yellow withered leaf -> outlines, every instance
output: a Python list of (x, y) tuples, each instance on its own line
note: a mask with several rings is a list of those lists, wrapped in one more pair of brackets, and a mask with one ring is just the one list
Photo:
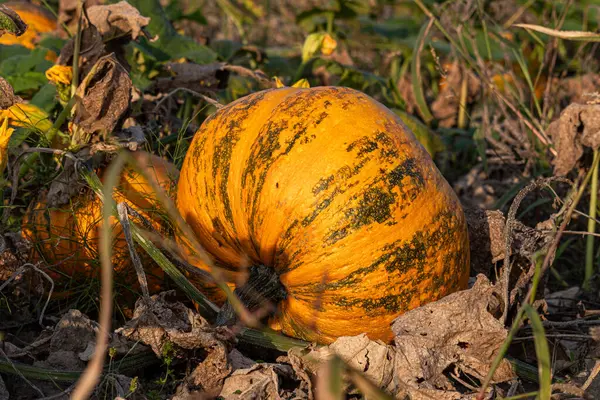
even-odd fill
[(48, 114), (43, 110), (32, 104), (18, 103), (4, 110), (0, 110), (0, 120), (5, 120), (11, 127), (19, 127), (34, 128), (44, 132), (52, 128), (53, 125), (49, 118)]
[(7, 118), (3, 118), (0, 127), (0, 175), (3, 173), (6, 167), (8, 158), (8, 144), (11, 136), (15, 129), (9, 127)]

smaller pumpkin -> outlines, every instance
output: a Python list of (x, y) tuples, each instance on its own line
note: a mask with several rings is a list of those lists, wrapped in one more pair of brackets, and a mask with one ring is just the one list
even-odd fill
[[(55, 17), (46, 9), (28, 2), (18, 1), (4, 3), (4, 4), (17, 13), (20, 17), (28, 26), (26, 31), (20, 36), (16, 36), (9, 34), (0, 36), (0, 44), (5, 45), (20, 45), (33, 50), (43, 34), (57, 30), (57, 22)], [(50, 58), (55, 59), (57, 55), (52, 52), (54, 56)]]
[[(70, 276), (82, 275), (89, 276), (98, 272), (99, 246), (100, 228), (102, 224), (103, 204), (92, 191), (88, 191), (71, 199), (71, 203), (49, 210), (45, 193), (28, 211), (23, 220), (23, 235), (35, 244), (33, 260), (44, 259), (57, 271)], [(121, 174), (120, 182), (114, 193), (114, 198), (117, 203), (124, 201), (162, 233), (169, 228), (163, 217), (159, 201), (150, 183), (133, 168), (126, 167)], [(132, 153), (140, 168), (150, 175), (151, 179), (170, 195), (174, 192), (178, 171), (173, 164), (157, 156), (142, 152)], [(116, 218), (111, 217), (111, 224), (113, 231), (113, 266), (117, 275), (123, 275), (123, 281), (135, 284), (138, 276), (130, 270), (132, 266), (128, 246), (123, 234), (121, 225)], [(157, 266), (149, 272), (155, 277), (149, 282), (151, 288), (159, 285), (163, 276), (162, 270)], [(139, 256), (145, 256), (142, 251)]]

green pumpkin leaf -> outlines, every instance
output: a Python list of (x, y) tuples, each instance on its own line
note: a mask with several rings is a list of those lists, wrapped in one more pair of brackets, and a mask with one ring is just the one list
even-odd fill
[(200, 44), (188, 37), (178, 34), (167, 17), (166, 13), (158, 0), (131, 0), (130, 4), (137, 8), (141, 14), (152, 19), (146, 29), (158, 39), (151, 43), (144, 38), (140, 38), (140, 42), (146, 47), (152, 48), (153, 55), (160, 61), (165, 61), (177, 59), (184, 57), (194, 62), (201, 64), (205, 64), (213, 62), (217, 59), (217, 55), (213, 50), (206, 46)]

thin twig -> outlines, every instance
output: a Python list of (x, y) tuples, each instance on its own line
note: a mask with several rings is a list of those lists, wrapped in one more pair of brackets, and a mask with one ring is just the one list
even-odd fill
[(74, 160), (76, 164), (82, 162), (75, 155), (67, 151), (49, 148), (35, 147), (33, 148), (25, 149), (17, 156), (13, 162), (9, 164), (9, 174), (12, 173), (11, 194), (8, 205), (5, 206), (2, 217), (2, 220), (5, 225), (10, 216), (10, 212), (18, 193), (18, 186), (20, 174), (20, 168), (17, 168), (22, 157), (27, 154), (34, 153), (46, 153), (65, 156)]
[(224, 107), (224, 105), (213, 99), (205, 95), (190, 89), (182, 87), (179, 87), (166, 94), (166, 95), (157, 102), (154, 108), (154, 111), (158, 110), (161, 104), (171, 97), (177, 93), (181, 91), (189, 93), (193, 95), (201, 98), (208, 103), (214, 106), (215, 108), (220, 109)]
[(27, 384), (41, 395), (41, 397), (45, 397), (45, 394), (35, 385), (25, 377), (21, 371), (17, 368), (15, 366), (11, 359), (9, 358), (3, 350), (1, 346), (0, 349), (0, 355), (2, 355), (12, 367), (15, 371), (17, 375), (27, 383)]
[(74, 389), (75, 388), (75, 384), (72, 384), (71, 386), (59, 393), (39, 399), (37, 400), (52, 400), (58, 398), (63, 398), (67, 395), (71, 393)]
[(600, 320), (592, 320), (578, 319), (568, 321), (543, 321), (543, 325), (555, 328), (567, 327), (576, 326), (589, 326), (600, 325)]

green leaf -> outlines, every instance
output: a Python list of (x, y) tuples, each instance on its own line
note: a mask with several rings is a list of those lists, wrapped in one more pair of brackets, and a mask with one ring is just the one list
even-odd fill
[(153, 55), (160, 61), (165, 61), (177, 59), (184, 57), (194, 62), (201, 64), (207, 64), (213, 62), (217, 59), (217, 54), (208, 47), (200, 44), (188, 37), (184, 36), (178, 34), (167, 17), (159, 1), (157, 0), (131, 0), (130, 4), (137, 8), (143, 16), (152, 18), (147, 28), (150, 33), (154, 36), (158, 36), (157, 40), (151, 43), (142, 37), (139, 41), (147, 48), (152, 48)]
[[(48, 82), (44, 72), (53, 65), (45, 59), (47, 50), (42, 48), (37, 48), (31, 51), (22, 52), (19, 50), (13, 49), (18, 54), (7, 58), (2, 58), (2, 62), (0, 62), (0, 76), (3, 76), (13, 87), (15, 93), (21, 93), (31, 90), (36, 90)], [(5, 46), (0, 53), (0, 57), (7, 47), (14, 47), (18, 49), (21, 46)]]
[(427, 125), (429, 125), (434, 119), (434, 118), (430, 111), (424, 96), (422, 85), (422, 78), (420, 68), (420, 53), (423, 48), (426, 37), (427, 29), (429, 22), (423, 23), (423, 25), (417, 39), (413, 53), (411, 65), (411, 71), (412, 87), (418, 111)]
[(196, 22), (200, 24), (205, 25), (208, 23), (201, 10), (202, 9), (196, 9), (195, 11), (185, 14), (183, 10), (179, 1), (173, 0), (165, 8), (165, 13), (170, 21), (175, 22), (175, 21), (188, 20)]
[(218, 53), (221, 59), (226, 60), (230, 59), (242, 48), (242, 44), (238, 42), (230, 40), (217, 40), (212, 42), (211, 43), (211, 48)]
[(53, 109), (56, 104), (56, 86), (50, 83), (45, 83), (31, 99), (31, 103), (37, 106), (43, 110), (49, 112)]

